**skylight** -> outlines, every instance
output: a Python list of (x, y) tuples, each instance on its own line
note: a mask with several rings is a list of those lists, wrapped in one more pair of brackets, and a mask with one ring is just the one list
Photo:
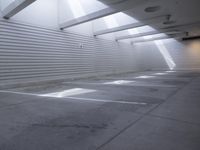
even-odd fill
[(68, 6), (69, 4), (70, 9), (72, 12), (74, 16), (74, 18), (76, 18), (81, 17), (94, 12), (98, 11), (102, 9), (107, 8), (107, 6), (106, 5), (102, 3), (97, 0), (67, 0)]
[(139, 27), (131, 29), (128, 30), (128, 32), (132, 35), (142, 33), (153, 31), (154, 31), (156, 30), (151, 27), (147, 25), (145, 26)]
[(77, 18), (85, 15), (86, 14), (80, 2), (80, 0), (68, 0), (68, 3), (75, 18)]
[(119, 25), (113, 15), (109, 15), (111, 16), (107, 16), (103, 18), (108, 28), (112, 28), (120, 26)]
[(0, 0), (0, 6), (1, 10), (5, 9), (5, 8), (11, 4), (11, 3), (15, 1), (16, 0)]

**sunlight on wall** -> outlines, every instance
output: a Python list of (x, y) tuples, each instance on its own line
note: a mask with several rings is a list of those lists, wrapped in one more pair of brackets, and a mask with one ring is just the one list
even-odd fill
[(170, 55), (162, 40), (156, 40), (158, 41), (154, 41), (159, 50), (166, 62), (170, 70), (173, 70), (176, 66), (175, 62), (174, 62), (172, 57)]

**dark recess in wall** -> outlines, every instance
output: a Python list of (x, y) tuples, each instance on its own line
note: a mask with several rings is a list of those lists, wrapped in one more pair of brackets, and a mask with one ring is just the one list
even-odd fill
[(196, 36), (195, 36), (182, 38), (183, 41), (196, 40), (200, 39), (200, 35)]

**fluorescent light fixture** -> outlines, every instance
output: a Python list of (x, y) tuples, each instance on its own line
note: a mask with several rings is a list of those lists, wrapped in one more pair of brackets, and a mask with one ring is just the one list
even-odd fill
[(155, 41), (155, 43), (159, 50), (166, 62), (170, 70), (173, 70), (176, 66), (175, 61), (174, 63), (173, 59), (165, 46), (163, 42), (164, 41), (159, 40), (157, 41)]
[(144, 79), (150, 78), (154, 78), (156, 76), (149, 76), (143, 75), (145, 76), (139, 76), (135, 78), (139, 78)]
[(121, 80), (116, 80), (118, 81), (107, 82), (103, 84), (114, 84), (118, 85), (127, 84), (135, 82), (135, 81)]
[(72, 96), (82, 94), (94, 92), (97, 90), (86, 89), (78, 88), (74, 88), (72, 89), (66, 90), (59, 92), (44, 94), (43, 94), (39, 96), (50, 97), (54, 97), (59, 98)]

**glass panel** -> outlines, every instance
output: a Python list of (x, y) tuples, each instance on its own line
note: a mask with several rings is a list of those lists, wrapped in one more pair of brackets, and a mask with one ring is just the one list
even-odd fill
[(142, 33), (153, 31), (154, 31), (156, 30), (149, 26), (141, 26), (143, 27), (133, 28), (135, 29), (130, 29), (128, 30), (131, 35)]
[(104, 4), (96, 0), (66, 0), (69, 6), (71, 11), (72, 11), (74, 19), (75, 18), (81, 17), (86, 15), (100, 10), (103, 9), (107, 8), (108, 7)]
[(9, 3), (10, 4), (16, 0), (0, 0), (0, 6), (1, 10), (5, 9), (8, 5), (9, 7)]

